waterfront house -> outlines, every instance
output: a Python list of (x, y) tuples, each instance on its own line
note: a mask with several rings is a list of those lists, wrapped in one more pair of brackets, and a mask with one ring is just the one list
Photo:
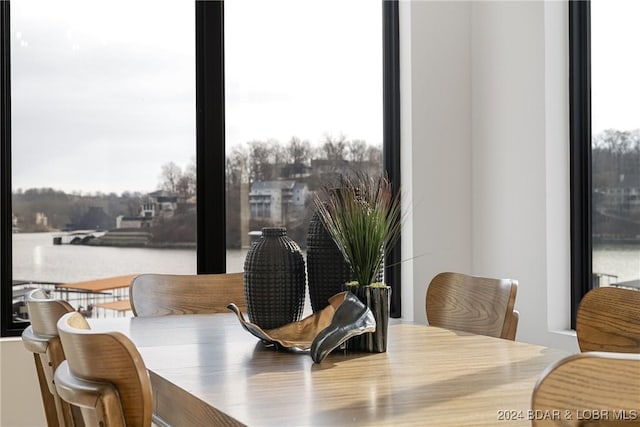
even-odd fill
[(252, 184), (249, 194), (249, 202), (251, 219), (264, 220), (269, 220), (277, 224), (285, 224), (289, 216), (302, 210), (305, 208), (309, 191), (306, 183), (302, 183), (291, 180), (283, 180), (281, 181), (259, 181)]

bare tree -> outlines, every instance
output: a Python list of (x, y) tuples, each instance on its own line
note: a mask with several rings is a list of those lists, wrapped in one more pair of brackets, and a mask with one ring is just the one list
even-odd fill
[(347, 143), (345, 135), (340, 135), (339, 137), (334, 139), (329, 135), (325, 135), (324, 141), (322, 145), (326, 159), (332, 162), (339, 162), (345, 160), (345, 151)]
[(594, 136), (592, 143), (592, 156), (594, 175), (601, 175), (605, 177), (605, 181), (616, 180), (620, 179), (625, 173), (624, 161), (633, 146), (631, 131), (622, 131), (614, 129), (608, 129)]
[(382, 150), (380, 146), (369, 146), (367, 149), (366, 157), (369, 162), (382, 165)]
[(227, 185), (238, 185), (243, 182), (248, 182), (248, 177), (247, 172), (249, 168), (249, 156), (246, 149), (241, 146), (235, 146), (231, 153), (226, 159), (226, 177)]
[(182, 196), (186, 198), (192, 197), (196, 194), (197, 184), (197, 170), (196, 161), (195, 156), (185, 168), (184, 172), (178, 181), (177, 186), (177, 192)]
[(268, 167), (271, 154), (270, 151), (269, 144), (262, 141), (254, 141), (249, 143), (248, 142), (249, 150), (249, 172), (250, 182), (260, 181), (264, 181), (269, 179)]
[(287, 154), (286, 150), (280, 143), (280, 142), (274, 139), (272, 139), (267, 142), (271, 152), (270, 163), (268, 174), (268, 179), (273, 180), (280, 178), (282, 175), (282, 170), (287, 161)]
[(176, 187), (176, 193), (186, 199), (194, 194), (193, 190), (194, 186), (191, 179), (186, 175), (182, 175), (178, 180)]
[(160, 189), (170, 192), (176, 193), (178, 189), (178, 183), (182, 175), (182, 169), (173, 162), (169, 162), (161, 166), (160, 183)]
[(305, 166), (309, 166), (312, 154), (312, 150), (309, 141), (302, 141), (301, 139), (294, 136), (289, 142), (286, 148), (287, 161), (290, 165), (289, 174), (294, 176), (303, 174), (305, 170)]
[(309, 141), (306, 140), (304, 141), (297, 137), (293, 136), (289, 142), (287, 146), (287, 161), (293, 164), (307, 164), (311, 156), (311, 147)]
[(366, 161), (366, 157), (367, 145), (364, 140), (355, 139), (357, 140), (348, 141), (346, 147), (349, 155), (348, 158), (351, 162), (361, 163)]

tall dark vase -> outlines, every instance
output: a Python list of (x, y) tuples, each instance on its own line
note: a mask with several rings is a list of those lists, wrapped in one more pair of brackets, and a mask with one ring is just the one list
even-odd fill
[(246, 298), (248, 313), (250, 320), (264, 329), (272, 329), (294, 321), (300, 320), (303, 310), (306, 279), (304, 258), (298, 244), (286, 235), (286, 228), (280, 227), (263, 228), (261, 238), (253, 244), (245, 259), (244, 268), (244, 293)]
[(327, 231), (316, 211), (310, 221), (307, 234), (307, 262), (308, 284), (311, 304), (313, 312), (319, 311), (326, 307), (330, 297), (342, 291), (344, 284), (352, 278), (351, 268)]
[(388, 286), (351, 286), (347, 285), (344, 289), (354, 293), (372, 312), (376, 321), (376, 331), (371, 333), (366, 333), (352, 338), (347, 341), (346, 346), (347, 350), (371, 352), (372, 353), (386, 352), (387, 346), (387, 336), (389, 317), (391, 288)]

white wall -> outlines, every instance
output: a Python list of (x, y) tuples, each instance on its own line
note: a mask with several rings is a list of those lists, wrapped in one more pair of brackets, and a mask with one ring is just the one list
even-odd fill
[(32, 354), (25, 349), (20, 338), (5, 338), (0, 340), (0, 427), (38, 427), (47, 426)]
[[(401, 2), (401, 45), (402, 110), (401, 114), (403, 146), (402, 173), (403, 190), (407, 197), (408, 210), (411, 214), (408, 224), (413, 230), (412, 241), (403, 241), (403, 258), (413, 260), (403, 270), (403, 317), (426, 323), (425, 306), (426, 284), (437, 273), (444, 270), (469, 271), (471, 267), (471, 122), (471, 96), (470, 29), (471, 5), (465, 2), (428, 2)], [(413, 272), (413, 289), (406, 286), (410, 279)], [(405, 36), (410, 30), (410, 40)]]
[(454, 270), (479, 275), (516, 278), (520, 283), (516, 306), (521, 314), (517, 339), (577, 351), (573, 334), (553, 331), (569, 329), (569, 222), (567, 68), (567, 4), (563, 2), (522, 1), (422, 2), (401, 2), (402, 14), (401, 28), (409, 18), (411, 39), (402, 41), (403, 96), (410, 92), (410, 101), (403, 100), (402, 123), (404, 134), (409, 135), (412, 150), (403, 157), (403, 182), (409, 182), (413, 205), (412, 242), (405, 244), (402, 253), (415, 258), (410, 270), (413, 274), (412, 305), (402, 296), (406, 317), (425, 322), (424, 306), (425, 284), (439, 271)]
[[(517, 339), (577, 351), (574, 335), (563, 331), (569, 328), (568, 151), (567, 54), (567, 4), (561, 1), (469, 2), (401, 1), (402, 178), (408, 213), (403, 240), (403, 259), (414, 259), (403, 263), (403, 318), (426, 322), (424, 307), (426, 284), (438, 271), (453, 270), (475, 274), (517, 278), (520, 283), (517, 304), (521, 317)], [(0, 426), (42, 426), (45, 422), (31, 355), (24, 350), (19, 340), (0, 340), (1, 371)]]

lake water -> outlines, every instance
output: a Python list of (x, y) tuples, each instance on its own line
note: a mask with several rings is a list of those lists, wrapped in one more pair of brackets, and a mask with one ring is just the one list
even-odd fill
[(620, 282), (640, 279), (640, 245), (626, 244), (600, 244), (594, 245), (593, 256), (593, 272), (600, 273), (611, 274), (618, 277), (614, 281)]
[[(53, 237), (60, 233), (13, 233), (13, 278), (17, 279), (50, 282), (69, 282), (89, 280), (102, 277), (150, 272), (180, 274), (194, 274), (196, 270), (196, 251), (187, 249), (162, 249), (99, 247), (76, 245), (53, 245)], [(640, 245), (598, 245), (594, 247), (593, 260), (594, 271), (618, 276), (617, 281), (634, 280), (640, 278)], [(227, 250), (227, 272), (241, 272), (247, 250)]]
[[(58, 283), (82, 281), (103, 277), (143, 273), (196, 274), (196, 251), (192, 249), (159, 249), (137, 248), (100, 247), (63, 244), (64, 245), (53, 245), (53, 237), (60, 233), (17, 233), (13, 235), (13, 280), (27, 280)], [(243, 265), (247, 250), (227, 250), (227, 272), (239, 272), (243, 270)]]

